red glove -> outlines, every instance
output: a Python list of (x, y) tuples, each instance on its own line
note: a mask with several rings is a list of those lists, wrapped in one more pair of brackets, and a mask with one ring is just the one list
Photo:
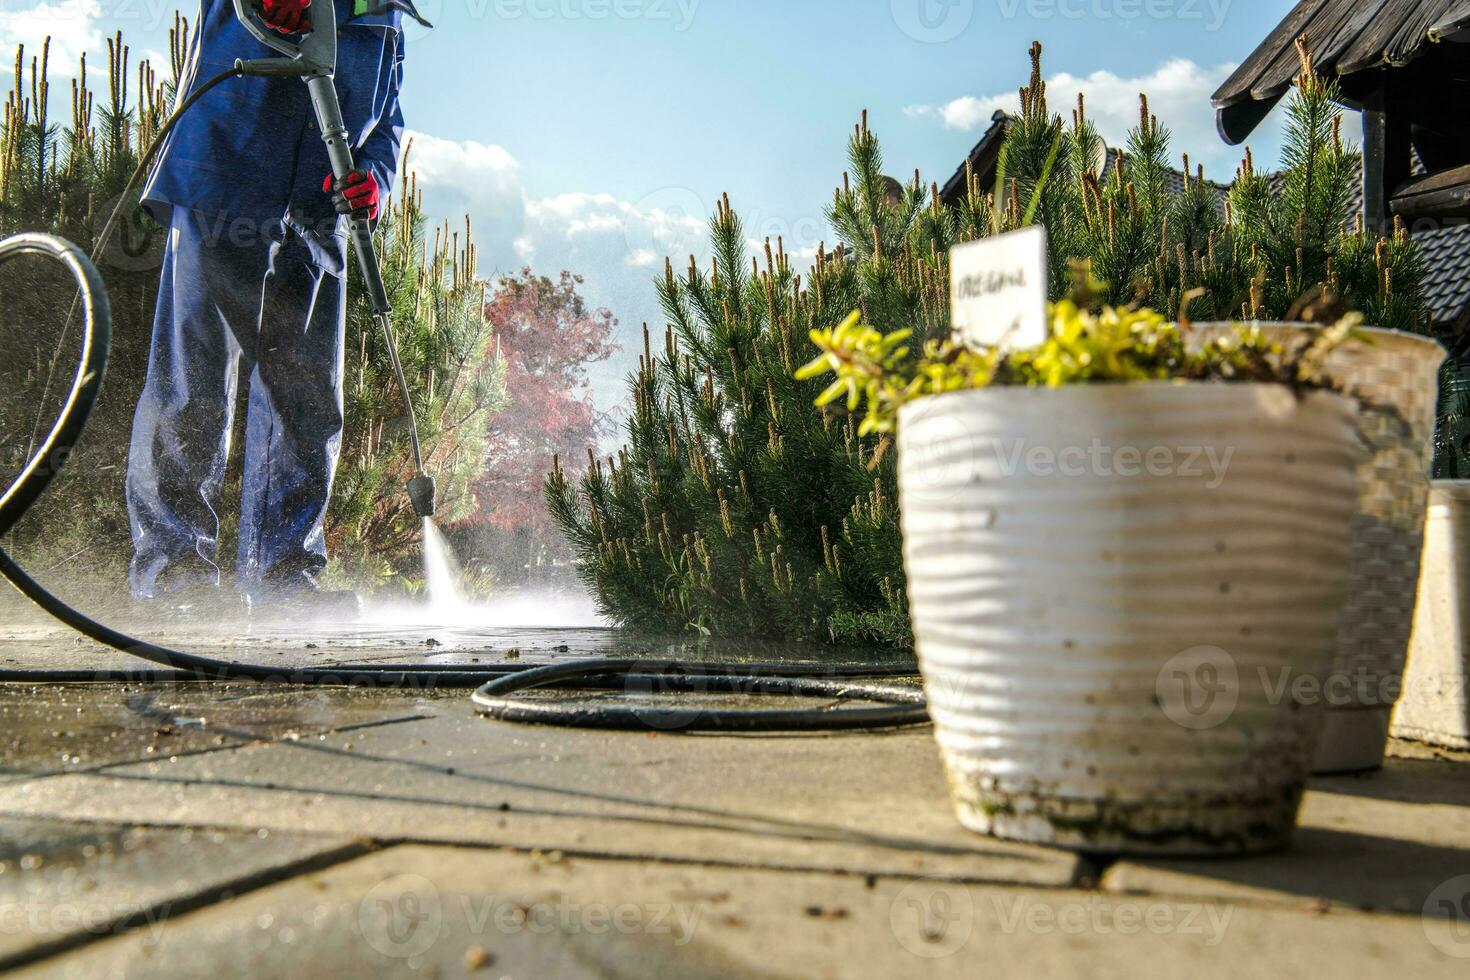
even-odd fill
[(310, 30), (311, 23), (308, 10), (312, 0), (260, 0), (259, 9), (262, 19), (273, 29), (284, 34), (300, 33)]
[(323, 191), (332, 194), (334, 207), (339, 214), (350, 215), (356, 219), (375, 220), (379, 212), (380, 190), (376, 178), (372, 173), (360, 170), (350, 171), (345, 180), (337, 180), (329, 173), (324, 180)]

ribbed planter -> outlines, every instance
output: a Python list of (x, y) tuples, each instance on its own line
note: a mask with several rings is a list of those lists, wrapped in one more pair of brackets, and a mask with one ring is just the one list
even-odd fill
[[(1418, 335), (1374, 328), (1365, 330), (1372, 343), (1350, 342), (1330, 355), (1326, 370), (1340, 385), (1369, 404), (1360, 424), (1374, 451), (1359, 467), (1359, 503), (1353, 518), (1353, 577), (1349, 601), (1339, 631), (1336, 662), (1323, 693), (1330, 711), (1312, 771), (1322, 773), (1361, 771), (1381, 767), (1388, 736), (1390, 716), (1401, 687), (1417, 597), (1426, 500), (1429, 488), (1439, 369), (1446, 352), (1437, 342)], [(1296, 324), (1262, 324), (1265, 335), (1291, 349), (1319, 327)], [(1213, 324), (1200, 332), (1219, 332), (1223, 327)]]
[(1300, 399), (1274, 385), (1149, 383), (968, 391), (922, 399), (903, 408), (899, 424), (899, 480), (909, 598), (921, 669), (959, 820), (978, 832), (1087, 850), (1218, 854), (1267, 850), (1288, 840), (1324, 715), (1320, 699), (1297, 700), (1292, 691), (1326, 673), (1348, 582), (1356, 467), (1362, 452), (1352, 401), (1319, 391)]
[(1436, 481), (1431, 484), (1420, 584), (1420, 597), (1415, 617), (1403, 694), (1397, 706), (1392, 731), (1394, 735), (1454, 749), (1470, 750), (1470, 481)]

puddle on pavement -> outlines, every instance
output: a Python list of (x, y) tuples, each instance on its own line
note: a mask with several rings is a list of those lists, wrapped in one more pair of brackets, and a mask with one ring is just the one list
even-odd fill
[(0, 781), (46, 773), (72, 771), (116, 763), (247, 744), (253, 741), (313, 738), (330, 731), (434, 713), (432, 697), (423, 694), (386, 696), (350, 689), (287, 689), (245, 684), (130, 685), (17, 684), (0, 687)]
[[(338, 729), (441, 712), (445, 698), (463, 700), (469, 693), (461, 689), (372, 691), (348, 688), (292, 688), (253, 684), (3, 683), (3, 669), (14, 666), (35, 670), (111, 670), (149, 666), (58, 629), (0, 630), (0, 781), (283, 738), (311, 738)], [(349, 663), (458, 664), (498, 668), (608, 657), (645, 659), (655, 666), (677, 660), (777, 665), (795, 672), (820, 672), (835, 666), (860, 665), (913, 669), (912, 655), (904, 651), (836, 648), (806, 644), (646, 638), (611, 629), (479, 629), (460, 626), (359, 625), (211, 633), (197, 630), (162, 632), (151, 639), (206, 656), (273, 666), (332, 666)], [(734, 706), (729, 695), (719, 695), (726, 707)], [(769, 698), (750, 703), (770, 706)]]
[[(859, 664), (911, 668), (915, 663), (911, 652), (888, 649), (831, 647), (826, 645), (765, 641), (646, 637), (611, 628), (554, 629), (485, 628), (457, 625), (360, 623), (217, 630), (166, 629), (149, 632), (144, 638), (182, 650), (216, 658), (281, 666), (334, 665), (357, 663), (507, 664), (530, 665), (600, 657), (645, 658), (653, 662), (680, 660), (761, 663), (813, 667)], [(0, 671), (9, 666), (45, 669), (147, 667), (142, 661), (131, 660), (58, 627), (50, 629), (0, 630)]]

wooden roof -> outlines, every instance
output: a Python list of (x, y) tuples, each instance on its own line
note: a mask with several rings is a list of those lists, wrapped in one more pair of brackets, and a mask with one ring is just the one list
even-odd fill
[(1319, 72), (1326, 75), (1348, 76), (1374, 68), (1406, 66), (1438, 41), (1470, 28), (1470, 0), (1302, 0), (1217, 91), (1212, 102), (1219, 111), (1220, 133), (1230, 143), (1241, 142), (1288, 90), (1300, 69), (1293, 41), (1305, 34)]

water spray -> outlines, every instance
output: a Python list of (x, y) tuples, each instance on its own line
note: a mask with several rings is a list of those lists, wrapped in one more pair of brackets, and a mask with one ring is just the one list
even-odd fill
[[(473, 687), (478, 712), (499, 719), (584, 727), (730, 732), (868, 729), (927, 723), (924, 694), (916, 686), (885, 684), (861, 678), (913, 675), (912, 668), (858, 664), (827, 666), (827, 678), (790, 677), (791, 665), (753, 662), (593, 660), (549, 666), (369, 663), (297, 668), (219, 660), (137, 639), (88, 617), (47, 590), (0, 547), (0, 576), (58, 621), (97, 642), (155, 665), (152, 669), (118, 672), (0, 670), (0, 682), (131, 682), (135, 683), (251, 681), (306, 686), (320, 685), (394, 688)], [(50, 235), (26, 234), (0, 241), (0, 265), (21, 254), (42, 255), (65, 266), (78, 289), (67, 320), (82, 305), (82, 351), (71, 389), (46, 438), (11, 485), (0, 494), (0, 537), (10, 530), (33, 505), (62, 468), (85, 428), (104, 378), (112, 325), (105, 288), (95, 267), (136, 187), (179, 119), (213, 87), (241, 75), (304, 78), (336, 179), (354, 169), (334, 83), (336, 56), (335, 6), (330, 2), (313, 4), (313, 29), (295, 43), (267, 29), (245, 0), (233, 0), (237, 16), (250, 33), (282, 57), (243, 60), (195, 88), (160, 126), (98, 236), (91, 259), (75, 245)], [(515, 692), (549, 684), (616, 690), (761, 694), (878, 701), (879, 707), (836, 710), (831, 706), (808, 710), (648, 708), (599, 701), (591, 706), (511, 697)], [(427, 547), (439, 544), (430, 520), (436, 508), (436, 483), (425, 471), (411, 393), (399, 359), (388, 299), (367, 219), (350, 218), (357, 259), (402, 395), (416, 473), (406, 487), (414, 512), (424, 521)]]

